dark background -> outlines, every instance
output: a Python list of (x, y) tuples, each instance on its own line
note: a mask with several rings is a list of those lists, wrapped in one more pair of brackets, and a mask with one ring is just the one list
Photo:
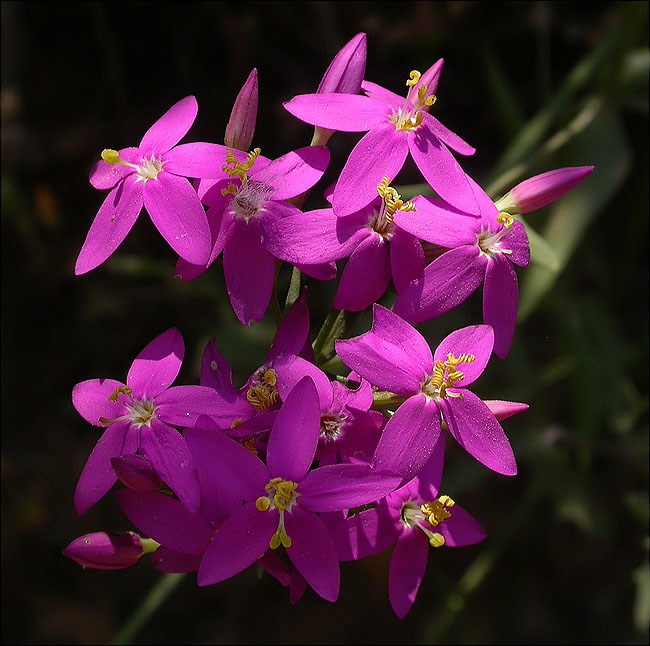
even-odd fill
[[(260, 110), (254, 143), (270, 158), (309, 143), (312, 129), (285, 113), (280, 102), (316, 88), (334, 53), (358, 31), (368, 33), (367, 78), (400, 93), (411, 69), (425, 70), (442, 55), (446, 59), (435, 114), (479, 150), (462, 166), (497, 197), (519, 179), (563, 165), (598, 165), (562, 213), (546, 208), (528, 219), (561, 255), (560, 268), (549, 277), (541, 251), (534, 266), (520, 273), (524, 310), (511, 355), (505, 363), (494, 359), (474, 390), (483, 397), (528, 401), (531, 410), (504, 423), (518, 458), (521, 473), (511, 480), (477, 467), (465, 453), (450, 447), (443, 488), (485, 525), (489, 539), (479, 547), (431, 550), (427, 575), (410, 616), (399, 622), (388, 605), (386, 583), (388, 554), (342, 566), (341, 596), (333, 605), (308, 592), (298, 606), (290, 606), (287, 591), (267, 576), (258, 582), (253, 569), (214, 587), (198, 588), (190, 574), (135, 637), (133, 643), (205, 644), (290, 643), (647, 643), (650, 584), (648, 568), (648, 6), (646, 2), (61, 2), (2, 2), (2, 643), (101, 644), (112, 640), (160, 576), (146, 559), (122, 572), (85, 571), (60, 553), (71, 540), (88, 531), (132, 529), (109, 495), (80, 519), (72, 509), (72, 494), (81, 469), (98, 436), (73, 410), (69, 396), (75, 382), (101, 376), (123, 379), (134, 356), (152, 338), (174, 324), (183, 332), (187, 355), (178, 383), (197, 383), (201, 350), (211, 334), (232, 363), (238, 384), (262, 361), (274, 329), (270, 317), (248, 329), (238, 325), (228, 305), (219, 266), (188, 285), (171, 279), (175, 259), (144, 213), (112, 260), (82, 278), (72, 275), (75, 259), (103, 195), (90, 187), (86, 175), (102, 149), (136, 145), (147, 128), (176, 101), (191, 93), (198, 98), (199, 116), (185, 141), (221, 141), (234, 98), (253, 66), (260, 72)], [(434, 347), (450, 330), (481, 320), (478, 293), (453, 313), (420, 327)], [(309, 298), (314, 335), (330, 307), (334, 286), (309, 280)], [(331, 182), (356, 138), (342, 133), (332, 140)], [(584, 128), (572, 120), (591, 104), (599, 116)], [(527, 165), (508, 185), (497, 177), (518, 163)], [(421, 181), (411, 167), (405, 169), (403, 184)], [(309, 208), (324, 206), (314, 191)]]

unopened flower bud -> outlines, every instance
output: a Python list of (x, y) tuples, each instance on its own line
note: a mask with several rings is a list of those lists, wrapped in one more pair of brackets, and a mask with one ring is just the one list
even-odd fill
[(224, 141), (227, 147), (242, 150), (248, 150), (251, 146), (256, 125), (258, 106), (258, 77), (256, 68), (253, 68), (236, 99), (226, 128)]
[(131, 489), (138, 491), (157, 491), (164, 485), (148, 459), (140, 455), (134, 454), (128, 454), (111, 458), (111, 463), (116, 474), (122, 483)]
[(521, 214), (538, 210), (559, 199), (578, 184), (594, 170), (594, 166), (583, 166), (579, 167), (568, 167), (557, 169), (540, 174), (525, 180), (518, 184), (495, 203), (498, 210), (512, 214), (517, 213)]
[[(317, 89), (317, 93), (340, 93), (359, 94), (365, 71), (367, 52), (366, 34), (362, 32), (355, 36), (339, 51), (330, 64)], [(326, 145), (330, 138), (336, 131), (316, 126), (311, 145)]]
[(97, 532), (84, 535), (76, 539), (65, 548), (63, 554), (75, 561), (84, 568), (107, 570), (113, 570), (126, 568), (136, 563), (143, 554), (154, 551), (159, 545), (150, 539), (143, 539), (134, 532), (127, 531), (118, 533), (108, 532)]
[(525, 403), (496, 400), (484, 400), (484, 402), (492, 413), (493, 413), (497, 420), (501, 421), (529, 409), (529, 405)]

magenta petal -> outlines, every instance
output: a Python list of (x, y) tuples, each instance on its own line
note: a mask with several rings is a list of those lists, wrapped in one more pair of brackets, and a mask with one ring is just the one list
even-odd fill
[(112, 401), (108, 399), (118, 388), (125, 387), (121, 382), (111, 379), (91, 379), (79, 383), (74, 386), (72, 393), (72, 401), (76, 410), (86, 421), (95, 426), (105, 426), (100, 422), (100, 418), (114, 420), (126, 413), (123, 401)]
[(130, 421), (120, 421), (109, 425), (100, 438), (89, 456), (78, 481), (74, 495), (74, 507), (77, 514), (82, 515), (108, 492), (117, 480), (117, 476), (112, 467), (110, 459), (124, 453), (134, 452), (124, 450), (130, 425)]
[(161, 172), (156, 179), (151, 179), (144, 183), (144, 204), (156, 228), (176, 253), (190, 263), (200, 265), (208, 262), (212, 247), (211, 234), (205, 211), (197, 194), (188, 180), (170, 173)]
[(359, 94), (365, 70), (367, 52), (366, 33), (360, 32), (344, 45), (331, 62), (318, 87), (317, 93), (321, 94), (331, 92)]
[(290, 356), (280, 356), (274, 362), (273, 366), (278, 375), (277, 386), (281, 398), (285, 401), (291, 391), (301, 379), (308, 376), (312, 379), (318, 393), (319, 409), (322, 411), (328, 411), (332, 402), (332, 384), (327, 376), (322, 370), (312, 363), (298, 356), (288, 355)]
[(433, 360), (429, 346), (420, 333), (398, 316), (376, 303), (373, 307), (373, 324), (370, 331), (349, 340), (340, 340), (336, 342), (335, 349), (345, 364), (373, 385), (385, 390), (402, 395), (408, 395), (420, 392), (420, 388), (433, 368)]
[(291, 513), (285, 514), (285, 525), (287, 533), (292, 542), (291, 548), (287, 548), (287, 554), (298, 571), (319, 595), (326, 600), (333, 602), (338, 598), (340, 582), (340, 571), (336, 551), (323, 521), (315, 514), (295, 506)]
[(386, 473), (372, 469), (365, 465), (351, 464), (335, 464), (317, 468), (309, 472), (299, 486), (300, 496), (300, 505), (306, 509), (316, 512), (327, 512), (348, 509), (377, 501), (396, 488), (402, 480), (401, 476)]
[(196, 461), (203, 488), (216, 497), (220, 491), (228, 489), (238, 494), (241, 500), (256, 500), (264, 491), (265, 486), (271, 478), (265, 465), (259, 458), (237, 442), (229, 438), (225, 434), (202, 423), (201, 418), (196, 427), (185, 430), (185, 438)]
[(232, 371), (229, 363), (225, 356), (220, 352), (217, 346), (215, 336), (208, 341), (201, 359), (200, 384), (215, 389), (227, 402), (234, 402), (238, 397), (238, 392), (232, 382)]
[(412, 479), (421, 469), (429, 459), (439, 439), (441, 430), (440, 414), (436, 402), (422, 394), (410, 398), (403, 403), (389, 420), (384, 429), (371, 463), (374, 468), (401, 474), (405, 482)]
[(288, 153), (281, 157), (274, 160), (261, 170), (253, 173), (251, 180), (263, 183), (274, 188), (272, 200), (284, 200), (297, 196), (310, 188), (319, 181), (327, 168), (330, 157), (329, 149), (323, 146), (308, 146)]
[(438, 525), (436, 531), (444, 537), (445, 541), (445, 546), (452, 547), (457, 547), (476, 544), (485, 539), (486, 533), (484, 529), (470, 514), (456, 503), (451, 510), (451, 517)]
[(230, 177), (222, 170), (223, 162), (228, 149), (223, 145), (201, 142), (178, 145), (164, 154), (164, 170), (175, 175), (194, 178), (219, 179)]
[(143, 156), (149, 156), (153, 154), (160, 154), (169, 150), (183, 138), (193, 124), (198, 112), (198, 105), (194, 96), (188, 96), (174, 104), (169, 110), (152, 125), (142, 138), (139, 147)]
[(478, 207), (473, 189), (468, 180), (467, 176), (448, 149), (436, 136), (425, 119), (416, 132), (408, 138), (408, 145), (414, 160), (426, 180), (443, 199), (453, 206), (469, 214), (478, 214)]
[(429, 458), (416, 477), (410, 484), (413, 488), (416, 497), (422, 500), (434, 500), (438, 495), (443, 473), (445, 454), (445, 447), (446, 441), (444, 433), (441, 433)]
[(198, 476), (194, 459), (185, 440), (180, 433), (158, 419), (153, 418), (149, 428), (143, 427), (141, 431), (140, 446), (159, 476), (177, 495), (183, 505), (193, 512), (198, 510), (200, 502), (200, 493)]
[(134, 360), (127, 376), (127, 385), (133, 389), (133, 398), (153, 399), (171, 385), (178, 375), (184, 357), (184, 342), (178, 329), (170, 328), (148, 343)]
[(337, 269), (335, 261), (332, 261), (327, 263), (311, 264), (297, 263), (293, 263), (296, 268), (309, 277), (316, 278), (317, 280), (328, 281), (333, 279), (336, 277)]
[(404, 619), (412, 607), (425, 574), (428, 555), (429, 544), (424, 534), (417, 527), (404, 532), (395, 545), (390, 562), (388, 580), (389, 600), (394, 611), (400, 619)]
[(402, 105), (404, 101), (404, 97), (397, 94), (371, 81), (363, 80), (361, 86), (361, 88), (366, 95), (381, 100), (389, 106), (397, 108)]
[(452, 435), (467, 452), (488, 468), (500, 474), (511, 476), (516, 475), (517, 468), (514, 454), (507, 436), (493, 414), (481, 399), (469, 390), (463, 389), (459, 391), (463, 398), (449, 397), (440, 401), (440, 405), (443, 417)]
[(383, 101), (366, 96), (343, 93), (329, 93), (327, 94), (306, 94), (297, 96), (283, 104), (286, 110), (299, 119), (309, 124), (335, 130), (347, 132), (363, 132), (375, 127), (381, 123), (388, 120), (388, 109)]
[[(102, 190), (112, 189), (117, 183), (128, 175), (136, 172), (134, 168), (121, 164), (109, 164), (100, 158), (93, 167), (89, 175), (89, 180), (92, 186), (97, 189)], [(133, 147), (124, 149), (118, 151), (119, 155), (122, 160), (138, 164), (141, 159), (141, 154), (138, 148)]]
[(342, 274), (333, 304), (334, 309), (353, 311), (359, 311), (363, 310), (379, 299), (386, 291), (391, 278), (390, 263), (390, 251), (387, 241), (381, 236), (374, 233), (361, 241), (350, 257)]
[(439, 83), (442, 70), (444, 63), (444, 59), (440, 58), (420, 76), (419, 80), (409, 89), (407, 96), (408, 101), (413, 104), (416, 102), (420, 89), (424, 84), (427, 89), (426, 94), (429, 95), (436, 93)]
[(168, 424), (185, 427), (193, 425), (201, 414), (207, 415), (219, 423), (231, 425), (232, 419), (231, 410), (234, 402), (229, 402), (214, 389), (207, 386), (198, 386), (184, 385), (170, 388), (156, 398), (156, 408), (158, 417)]
[(410, 282), (418, 277), (424, 271), (426, 264), (425, 256), (422, 246), (416, 237), (398, 228), (397, 227), (390, 242), (390, 253), (392, 277), (395, 288), (398, 293), (407, 286)]
[(443, 247), (453, 248), (463, 245), (476, 245), (481, 225), (480, 219), (464, 213), (448, 205), (442, 200), (417, 195), (411, 202), (415, 205), (416, 211), (396, 211), (394, 218), (395, 224), (418, 238)]
[(152, 556), (152, 563), (157, 570), (169, 573), (189, 573), (197, 571), (203, 555), (191, 554), (183, 554), (173, 551), (161, 546), (156, 550)]
[(227, 579), (244, 570), (260, 558), (269, 548), (269, 542), (278, 525), (278, 513), (275, 509), (260, 513), (254, 502), (246, 505), (232, 515), (220, 528), (206, 552), (199, 568), (197, 580), (199, 586), (211, 585)]
[(243, 324), (248, 325), (253, 321), (260, 321), (266, 312), (271, 296), (275, 274), (275, 258), (262, 246), (262, 230), (258, 222), (236, 219), (230, 228), (223, 253), (224, 271), (230, 301), (237, 317)]
[(510, 351), (516, 327), (518, 300), (518, 285), (517, 276), (513, 266), (507, 258), (500, 254), (496, 254), (487, 265), (487, 269), (483, 294), (483, 316), (485, 323), (494, 328), (494, 352), (501, 359), (505, 359)]
[(267, 464), (270, 472), (273, 476), (297, 482), (301, 481), (312, 464), (320, 431), (320, 406), (316, 387), (311, 377), (305, 377), (296, 384), (287, 397), (274, 422), (267, 448)]
[(397, 540), (403, 528), (401, 522), (395, 523), (383, 504), (375, 508), (358, 513), (343, 521), (334, 525), (330, 530), (330, 537), (337, 551), (337, 556), (340, 561), (349, 561), (361, 559), (382, 552)]
[(457, 382), (457, 387), (462, 388), (474, 382), (483, 372), (490, 358), (494, 343), (494, 334), (492, 328), (488, 325), (475, 325), (462, 328), (451, 333), (439, 344), (434, 354), (434, 361), (447, 361), (449, 352), (457, 358), (464, 354), (474, 355), (474, 361), (459, 364), (458, 369), (465, 376)]
[(486, 259), (479, 251), (476, 245), (458, 247), (443, 254), (426, 267), (421, 277), (413, 281), (400, 292), (393, 309), (395, 313), (411, 323), (420, 323), (441, 315), (453, 309), (468, 298), (478, 287), (484, 279)]
[(108, 195), (101, 206), (94, 219), (75, 264), (75, 275), (81, 275), (97, 267), (110, 257), (125, 238), (137, 220), (143, 205), (143, 183), (136, 182), (135, 175), (130, 175), (117, 185)]
[(249, 150), (253, 139), (257, 117), (259, 98), (257, 69), (253, 68), (235, 100), (229, 120), (226, 126), (224, 139), (227, 146), (243, 150)]
[(396, 130), (394, 125), (386, 118), (386, 123), (373, 129), (364, 136), (352, 150), (338, 180), (334, 191), (332, 205), (336, 216), (344, 216), (360, 210), (369, 204), (377, 195), (377, 187), (386, 175), (392, 181), (401, 169), (408, 155), (408, 143), (406, 134)]
[(301, 352), (308, 340), (310, 325), (309, 309), (306, 301), (305, 292), (303, 291), (299, 298), (294, 302), (279, 325), (275, 334), (271, 345), (267, 353), (266, 360), (268, 362), (281, 355), (297, 355)]
[(476, 152), (475, 148), (466, 142), (459, 136), (450, 130), (437, 119), (433, 116), (429, 114), (425, 114), (425, 119), (429, 127), (436, 137), (447, 146), (461, 155), (470, 156)]
[(525, 403), (496, 400), (483, 400), (486, 405), (499, 421), (502, 421), (512, 416), (525, 411), (529, 408), (529, 405)]
[(195, 513), (191, 513), (176, 500), (166, 495), (156, 492), (136, 492), (129, 489), (123, 489), (115, 493), (123, 511), (132, 523), (144, 533), (169, 549), (185, 554), (202, 554), (206, 549), (210, 541), (212, 533), (211, 527), (202, 516)]
[(501, 248), (513, 252), (508, 256), (510, 261), (519, 266), (523, 267), (527, 267), (530, 261), (530, 250), (528, 237), (525, 228), (521, 222), (515, 221), (510, 230), (502, 240), (501, 244)]

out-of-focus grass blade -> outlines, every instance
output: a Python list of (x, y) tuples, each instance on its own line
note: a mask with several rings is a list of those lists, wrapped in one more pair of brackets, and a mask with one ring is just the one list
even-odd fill
[(545, 268), (554, 273), (558, 272), (560, 268), (560, 261), (555, 251), (543, 237), (531, 228), (529, 224), (521, 220), (526, 229), (530, 245), (531, 259), (531, 263)]
[(548, 222), (541, 235), (555, 252), (560, 263), (557, 271), (538, 265), (530, 268), (523, 274), (519, 310), (519, 321), (528, 316), (546, 293), (568, 261), (588, 226), (608, 202), (627, 176), (631, 163), (631, 152), (619, 115), (611, 110), (604, 107), (593, 121), (572, 141), (567, 151), (569, 165), (593, 164), (596, 168), (592, 175), (549, 210)]

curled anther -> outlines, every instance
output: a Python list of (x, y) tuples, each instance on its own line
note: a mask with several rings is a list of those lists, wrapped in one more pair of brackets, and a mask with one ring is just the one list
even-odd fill
[(421, 73), (420, 72), (416, 70), (412, 70), (409, 75), (409, 79), (405, 82), (408, 87), (412, 87), (415, 86), (421, 77)]
[(506, 212), (500, 212), (496, 219), (499, 223), (503, 225), (507, 229), (513, 226), (514, 222), (514, 218)]

